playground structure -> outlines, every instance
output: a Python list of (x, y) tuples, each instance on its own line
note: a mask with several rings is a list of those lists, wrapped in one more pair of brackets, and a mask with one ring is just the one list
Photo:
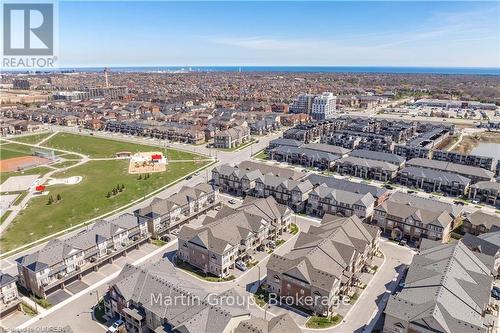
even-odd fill
[(167, 160), (163, 153), (159, 152), (141, 152), (135, 154), (131, 156), (129, 166), (129, 174), (137, 174), (158, 172), (162, 172), (166, 170)]

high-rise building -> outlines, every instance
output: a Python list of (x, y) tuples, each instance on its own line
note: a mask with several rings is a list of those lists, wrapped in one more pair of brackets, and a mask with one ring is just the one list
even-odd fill
[(301, 94), (290, 104), (289, 111), (291, 113), (304, 113), (309, 114), (311, 111), (313, 102), (315, 98), (315, 95), (311, 94)]
[(313, 119), (318, 120), (322, 120), (332, 118), (335, 112), (336, 108), (336, 97), (330, 92), (325, 92), (320, 95), (306, 94), (302, 94), (297, 97), (291, 104), (289, 109), (291, 113), (303, 113), (310, 114)]
[(336, 108), (336, 97), (330, 92), (325, 92), (315, 98), (312, 106), (311, 113), (311, 117), (316, 120), (321, 120), (328, 119), (332, 118), (335, 112)]

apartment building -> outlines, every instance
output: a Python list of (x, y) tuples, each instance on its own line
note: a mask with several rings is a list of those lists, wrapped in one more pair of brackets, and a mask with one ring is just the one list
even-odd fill
[(465, 195), (468, 191), (471, 183), (470, 179), (454, 173), (419, 167), (408, 166), (398, 172), (397, 181), (404, 186), (419, 188), (427, 192), (439, 192), (454, 196), (460, 196)]
[(337, 171), (342, 175), (346, 174), (367, 179), (373, 179), (381, 181), (389, 181), (393, 179), (397, 176), (398, 166), (387, 162), (351, 156), (347, 156), (336, 161)]
[(306, 212), (311, 215), (322, 216), (326, 214), (338, 215), (348, 217), (354, 215), (358, 216), (362, 220), (370, 220), (374, 210), (375, 198), (369, 193), (362, 194), (335, 189), (328, 187), (325, 183), (319, 186), (314, 188), (309, 194), (306, 207)]
[(217, 132), (214, 137), (214, 147), (219, 148), (223, 148), (227, 149), (234, 148), (244, 143), (250, 139), (250, 129), (246, 126), (236, 126), (223, 131)]
[(439, 245), (421, 252), (414, 257), (407, 274), (403, 289), (390, 297), (385, 310), (384, 333), (409, 333), (413, 332), (438, 333), (491, 333), (495, 331), (493, 319), (489, 320), (486, 311), (490, 301), (490, 295), (493, 279), (491, 275), (491, 268), (482, 259), (460, 241), (455, 243)]
[(433, 170), (443, 171), (457, 174), (467, 178), (471, 180), (471, 183), (476, 183), (480, 181), (492, 181), (494, 174), (492, 171), (486, 170), (482, 168), (448, 162), (442, 161), (431, 160), (423, 158), (415, 158), (406, 162), (406, 165), (414, 167), (425, 168)]
[(463, 222), (462, 231), (476, 236), (493, 231), (500, 231), (500, 216), (493, 214), (486, 213), (480, 210), (476, 210), (476, 211), (466, 216)]
[(147, 223), (148, 231), (156, 238), (177, 228), (203, 213), (219, 204), (218, 190), (213, 188), (210, 184), (201, 183), (193, 187), (183, 186), (179, 192), (165, 199), (156, 198), (147, 206), (137, 210), (133, 213)]
[[(267, 291), (281, 296), (294, 297), (296, 304), (321, 315), (333, 315), (335, 311), (333, 304), (341, 296), (350, 294), (352, 286), (358, 279), (361, 272), (378, 250), (379, 235), (380, 231), (376, 227), (362, 223), (357, 216), (343, 218), (326, 214), (319, 226), (311, 226), (307, 233), (301, 232), (298, 236), (293, 248), (290, 252), (282, 256), (273, 253), (268, 260), (266, 283)], [(308, 303), (300, 301), (307, 296), (312, 297), (313, 302)]]
[(229, 269), (234, 268), (237, 260), (247, 261), (251, 255), (258, 251), (265, 251), (268, 238), (272, 235), (271, 228), (271, 223), (261, 216), (252, 214), (245, 211), (241, 210), (220, 218), (215, 219), (209, 218), (205, 219), (202, 226), (195, 228), (185, 224), (181, 229), (178, 235), (178, 242), (177, 259), (187, 263), (197, 268), (206, 274), (211, 274), (218, 277), (225, 277), (229, 275)]
[(330, 92), (325, 92), (315, 97), (311, 107), (311, 110), (310, 114), (313, 119), (318, 121), (330, 119), (334, 116), (336, 109), (336, 97)]
[(38, 297), (45, 298), (47, 294), (62, 287), (66, 284), (80, 279), (85, 274), (97, 269), (107, 262), (113, 263), (113, 259), (123, 255), (149, 240), (150, 234), (148, 233), (146, 221), (131, 214), (124, 214), (110, 221), (101, 220), (82, 232), (65, 239), (54, 239), (48, 242), (41, 250), (22, 256), (16, 260), (19, 274), (19, 284)]
[[(111, 318), (118, 317), (125, 322), (127, 332), (134, 333), (147, 333), (151, 332), (162, 333), (198, 333), (202, 332), (219, 333), (233, 332), (240, 323), (251, 318), (250, 314), (243, 304), (244, 297), (232, 289), (226, 291), (220, 294), (214, 294), (204, 290), (186, 280), (183, 276), (179, 275), (171, 263), (166, 260), (161, 260), (145, 268), (126, 264), (107, 292), (104, 298), (105, 313)], [(231, 303), (227, 300), (237, 300)]]
[(496, 182), (484, 181), (480, 181), (470, 186), (469, 197), (472, 200), (476, 200), (493, 206), (500, 207), (500, 183)]
[(459, 152), (440, 150), (435, 150), (432, 155), (432, 159), (435, 160), (448, 162), (482, 168), (490, 171), (495, 170), (498, 161), (491, 157), (459, 153)]
[(300, 94), (289, 106), (289, 112), (292, 113), (299, 113), (310, 114), (311, 112), (312, 106), (316, 96), (312, 94)]

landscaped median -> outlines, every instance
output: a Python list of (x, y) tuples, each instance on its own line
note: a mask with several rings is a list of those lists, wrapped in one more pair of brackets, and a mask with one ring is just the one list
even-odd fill
[(314, 329), (322, 329), (329, 328), (333, 326), (337, 325), (341, 322), (343, 318), (342, 316), (338, 314), (332, 317), (310, 316), (305, 325), (307, 328)]

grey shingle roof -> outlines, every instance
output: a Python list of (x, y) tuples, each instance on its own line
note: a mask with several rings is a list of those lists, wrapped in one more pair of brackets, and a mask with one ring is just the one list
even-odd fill
[(458, 217), (461, 213), (464, 207), (437, 200), (422, 197), (412, 194), (405, 193), (400, 191), (396, 191), (390, 196), (389, 200), (395, 202), (412, 205), (411, 206), (437, 212), (445, 211), (449, 212), (452, 217)]
[(338, 179), (333, 177), (329, 177), (316, 174), (311, 174), (306, 177), (313, 185), (318, 185), (325, 184), (331, 188), (338, 189), (351, 192), (364, 194), (367, 193), (371, 193), (373, 197), (378, 198), (382, 197), (387, 191), (387, 189), (365, 184), (352, 182), (342, 179)]
[(380, 168), (381, 170), (385, 170), (390, 172), (397, 171), (399, 166), (383, 161), (370, 159), (357, 157), (353, 156), (342, 157), (338, 162), (340, 164), (346, 164), (357, 165), (369, 168)]
[(114, 219), (109, 221), (103, 220), (96, 222), (92, 227), (66, 239), (54, 239), (50, 241), (40, 250), (26, 255), (16, 259), (17, 262), (35, 272), (54, 265), (61, 262), (65, 259), (77, 252), (87, 250), (96, 245), (105, 239), (109, 239), (118, 234), (131, 229), (143, 222), (135, 216), (127, 213), (121, 215)]
[(17, 277), (14, 277), (7, 273), (4, 273), (0, 272), (0, 288), (5, 286), (13, 282), (17, 281)]
[(394, 164), (399, 165), (405, 162), (405, 158), (401, 156), (394, 154), (383, 152), (374, 151), (366, 150), (358, 149), (360, 150), (354, 150), (348, 155), (355, 157), (365, 158), (375, 160), (383, 161)]
[(492, 228), (493, 226), (500, 227), (500, 218), (498, 215), (494, 214), (489, 214), (484, 212), (480, 210), (477, 210), (471, 214), (466, 217), (467, 221), (471, 223), (473, 225), (478, 226), (483, 225), (488, 229)]
[(480, 259), (461, 242), (439, 246), (423, 251), (418, 255), (414, 257), (406, 278), (405, 286), (401, 292), (390, 297), (385, 310), (387, 314), (407, 322), (412, 322), (427, 326), (431, 322), (435, 330), (450, 333), (486, 332), (484, 325), (483, 310), (489, 302), (492, 279), (489, 268), (482, 263)]
[(261, 318), (252, 316), (251, 319), (241, 322), (237, 327), (233, 333), (302, 333), (301, 329), (297, 325), (292, 317), (287, 313), (273, 317), (268, 321)]
[(453, 182), (459, 183), (465, 186), (470, 183), (470, 179), (462, 176), (458, 174), (449, 172), (436, 170), (432, 169), (428, 169), (423, 167), (416, 167), (410, 166), (402, 169), (399, 173), (406, 173), (415, 177), (420, 178), (424, 178), (435, 181), (439, 181), (443, 184), (448, 185), (452, 185)]
[(489, 179), (493, 178), (494, 174), (493, 172), (482, 168), (459, 164), (443, 161), (433, 160), (422, 158), (415, 158), (407, 161), (407, 165), (410, 166), (420, 167), (433, 169), (445, 171), (460, 174), (466, 176), (464, 177), (470, 176), (481, 177)]
[(323, 290), (330, 290), (335, 283), (346, 278), (345, 274), (349, 274), (346, 270), (354, 258), (355, 252), (362, 253), (378, 234), (378, 228), (365, 224), (356, 216), (345, 218), (336, 217), (325, 215), (325, 222), (318, 226), (311, 226), (307, 233), (300, 233), (292, 250), (283, 256), (272, 254), (268, 261), (267, 268), (280, 273), (291, 276)]
[[(173, 330), (195, 333), (206, 332), (221, 333), (225, 331), (231, 320), (235, 317), (246, 317), (250, 314), (242, 307), (224, 303), (224, 297), (238, 294), (233, 290), (229, 290), (219, 295), (213, 295), (207, 299), (208, 292), (190, 283), (178, 275), (170, 262), (163, 259), (146, 268), (134, 266), (127, 264), (113, 283), (112, 288), (128, 302), (132, 301), (135, 304), (140, 304), (145, 309), (153, 313), (170, 325)], [(171, 301), (168, 306), (161, 302), (152, 301), (152, 294), (157, 298), (160, 294), (164, 298), (168, 297)], [(157, 331), (162, 332), (163, 326), (158, 326)]]

